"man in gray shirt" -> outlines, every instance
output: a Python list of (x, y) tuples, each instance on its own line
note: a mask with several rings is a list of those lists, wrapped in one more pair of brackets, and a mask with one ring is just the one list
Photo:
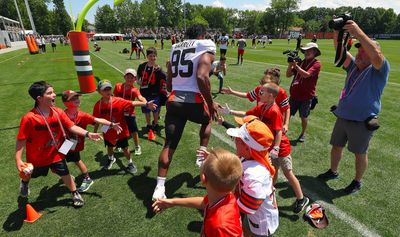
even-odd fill
[(246, 41), (243, 37), (243, 35), (241, 35), (240, 38), (237, 43), (238, 49), (237, 64), (239, 64), (239, 58), (242, 65), (243, 62), (243, 58), (245, 47), (247, 46)]

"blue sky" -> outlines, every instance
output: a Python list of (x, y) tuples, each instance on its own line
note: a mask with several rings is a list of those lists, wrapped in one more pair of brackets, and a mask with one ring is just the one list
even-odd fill
[[(354, 6), (352, 7), (360, 6), (364, 8), (367, 7), (374, 7), (393, 8), (398, 15), (400, 12), (400, 0), (340, 0), (327, 0), (323, 1), (319, 0), (301, 0), (300, 7), (301, 10), (307, 9), (312, 6), (336, 8), (340, 6)], [(185, 0), (192, 4), (200, 4), (221, 7), (235, 8), (239, 9), (262, 10), (269, 6), (271, 1), (269, 0)], [(69, 14), (72, 7), (72, 13), (75, 19), (81, 10), (87, 1), (81, 0), (64, 0), (65, 6)], [(89, 22), (94, 23), (94, 15), (96, 11), (97, 7), (102, 6), (106, 4), (113, 6), (113, 0), (100, 0), (87, 12), (86, 18)]]

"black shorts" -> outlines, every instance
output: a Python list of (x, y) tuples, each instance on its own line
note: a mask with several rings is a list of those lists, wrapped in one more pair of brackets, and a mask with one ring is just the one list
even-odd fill
[(80, 152), (70, 152), (65, 156), (65, 160), (68, 162), (79, 162), (81, 160), (80, 156)]
[(220, 49), (220, 53), (222, 56), (222, 54), (226, 55), (227, 49)]
[(53, 163), (47, 166), (39, 167), (34, 167), (34, 169), (31, 176), (32, 178), (36, 178), (40, 176), (47, 176), (49, 170), (50, 168), (52, 172), (55, 173), (60, 176), (64, 176), (69, 174), (69, 172), (68, 167), (64, 158), (63, 160)]
[(311, 99), (304, 101), (298, 101), (294, 100), (291, 98), (289, 98), (290, 110), (291, 117), (295, 115), (298, 110), (299, 112), (299, 116), (302, 118), (306, 118), (309, 116), (311, 108), (311, 105), (312, 99)]
[(172, 149), (176, 149), (183, 133), (185, 125), (188, 120), (195, 123), (199, 124), (206, 125), (210, 123), (210, 114), (206, 108), (204, 103), (194, 103), (172, 102), (168, 102), (166, 106), (167, 110), (165, 120), (165, 125), (166, 139), (164, 147), (168, 147)]
[(104, 142), (105, 146), (110, 147), (119, 147), (123, 149), (127, 147), (128, 147), (128, 139), (127, 137), (125, 138), (119, 139), (115, 145), (113, 144), (112, 144), (106, 140), (104, 140)]
[(125, 119), (127, 123), (129, 132), (131, 133), (136, 132), (138, 132), (138, 129), (136, 121), (136, 117), (134, 116), (125, 116)]

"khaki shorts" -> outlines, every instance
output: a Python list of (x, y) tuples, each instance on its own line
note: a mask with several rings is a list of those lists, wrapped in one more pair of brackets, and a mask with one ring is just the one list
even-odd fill
[(283, 172), (290, 171), (292, 170), (292, 159), (290, 154), (287, 156), (283, 157), (279, 157), (276, 159), (271, 159), (272, 161), (273, 166), (278, 170), (280, 166)]

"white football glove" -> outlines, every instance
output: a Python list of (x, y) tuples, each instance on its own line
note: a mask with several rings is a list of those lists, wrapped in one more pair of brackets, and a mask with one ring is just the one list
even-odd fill
[(223, 114), (228, 114), (226, 115), (231, 114), (232, 110), (230, 109), (228, 104), (226, 102), (225, 107), (221, 107), (219, 110), (219, 112), (221, 112)]
[(275, 147), (270, 151), (269, 156), (271, 159), (277, 159), (279, 156), (279, 147)]

